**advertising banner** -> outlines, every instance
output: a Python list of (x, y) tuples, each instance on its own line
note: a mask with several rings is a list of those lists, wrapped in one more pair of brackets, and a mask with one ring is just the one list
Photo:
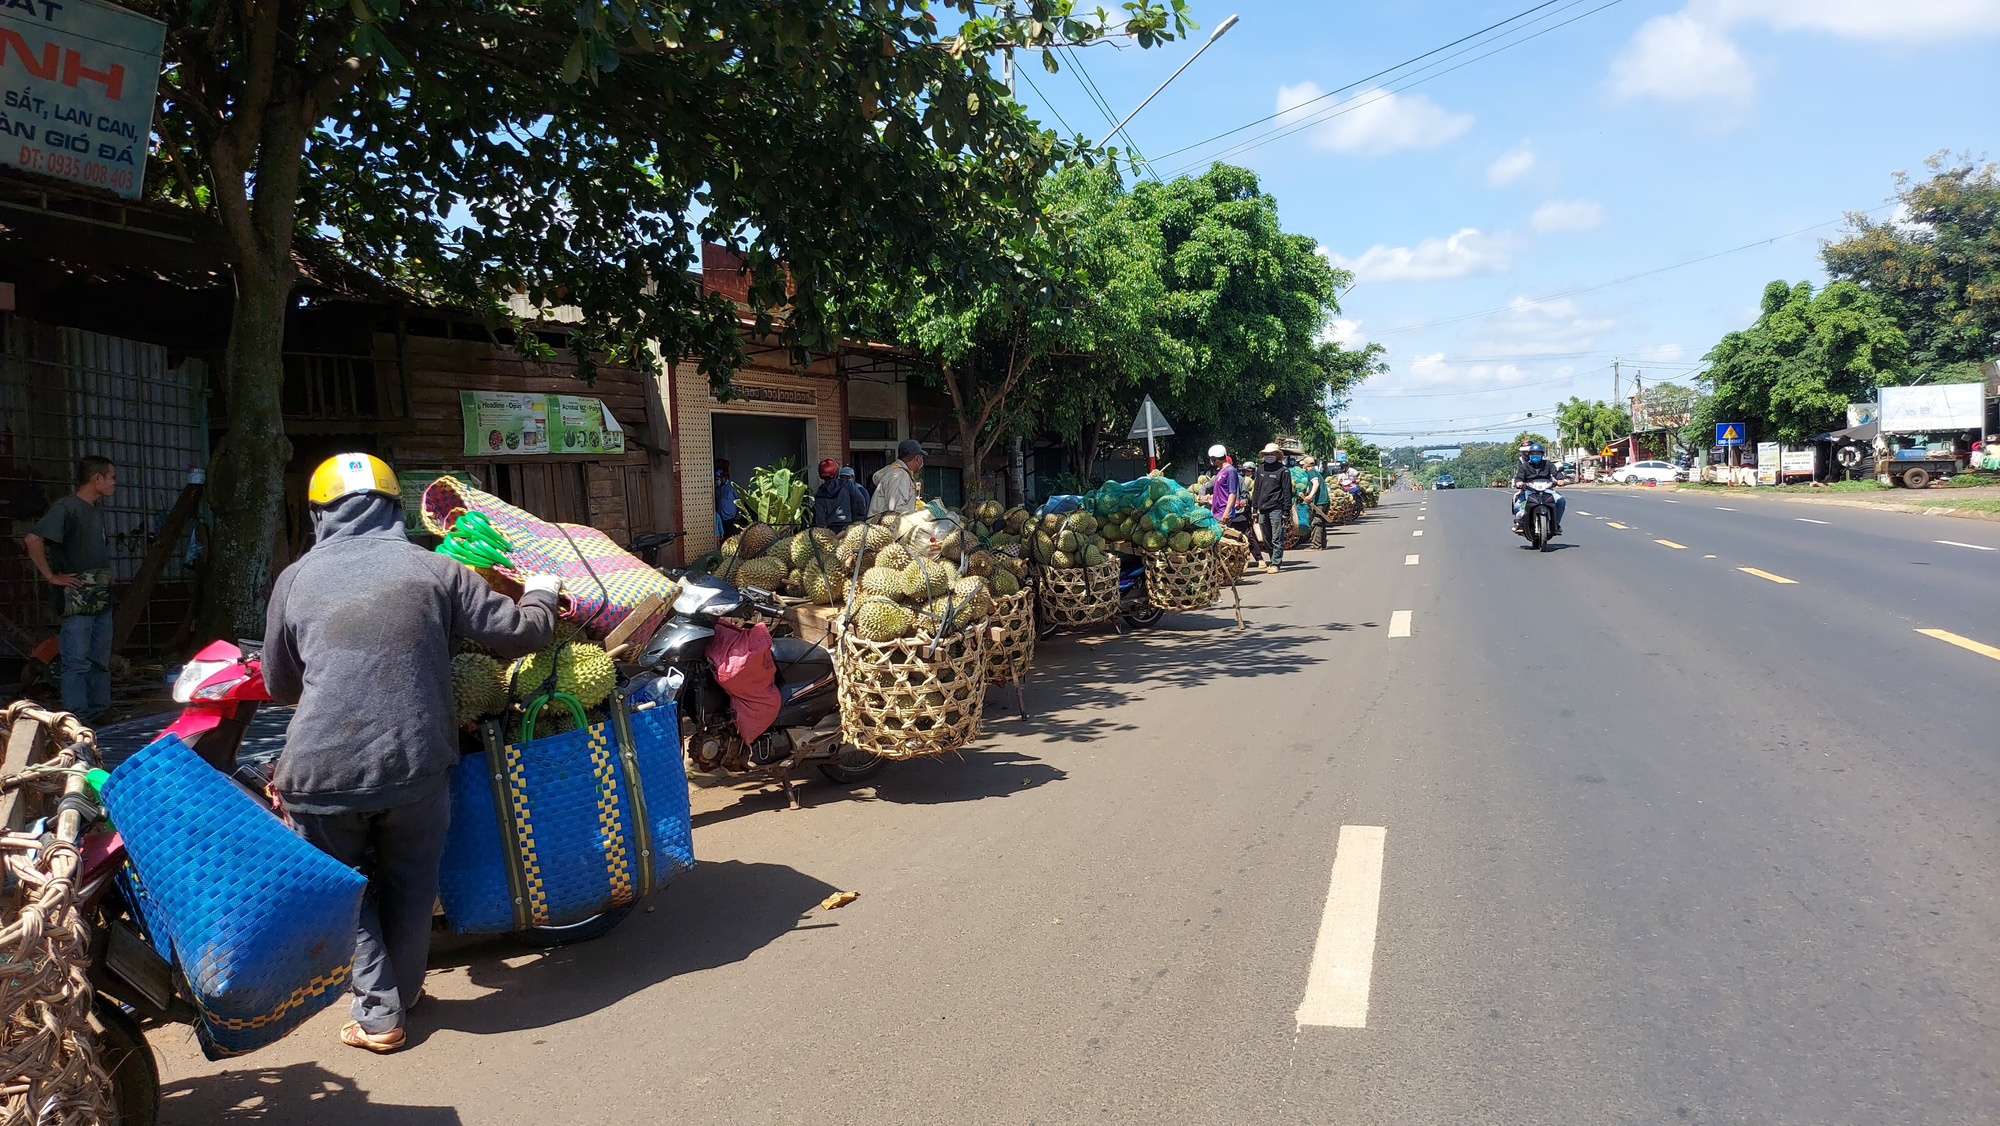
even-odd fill
[(7, 0), (0, 13), (0, 164), (136, 198), (141, 194), (166, 25), (136, 12), (96, 0)]
[(1815, 452), (1813, 448), (1807, 447), (1802, 449), (1785, 449), (1780, 456), (1780, 470), (1782, 478), (1812, 477), (1815, 467)]
[(500, 392), (460, 391), (464, 430), (464, 453), (469, 456), (510, 456), (541, 455), (549, 452), (548, 396)]
[(1756, 444), (1756, 482), (1760, 485), (1775, 485), (1779, 483), (1781, 453), (1779, 444), (1774, 442), (1761, 442)]
[(1878, 390), (1880, 408), (1879, 423), (1884, 433), (1919, 433), (1981, 428), (1984, 420), (1984, 386), (1978, 383), (1902, 387), (1883, 387)]
[(480, 391), (460, 391), (464, 433), (464, 453), (469, 456), (514, 457), (554, 454), (600, 455), (625, 453), (625, 436), (621, 426), (601, 400), (589, 397)]

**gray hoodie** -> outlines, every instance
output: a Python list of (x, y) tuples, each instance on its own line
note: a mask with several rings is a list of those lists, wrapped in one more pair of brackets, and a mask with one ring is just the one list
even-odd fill
[(398, 500), (356, 493), (314, 513), (316, 540), (313, 548), (279, 575), (270, 598), (262, 663), (264, 681), (275, 701), (297, 704), (274, 780), (288, 807), (312, 814), (386, 809), (424, 796), (457, 761), (459, 751), (451, 679), (451, 640), (458, 636), (478, 642), (509, 659), (550, 645), (557, 613), (553, 593), (528, 593), (518, 605), (492, 589), (469, 568), (408, 541)]

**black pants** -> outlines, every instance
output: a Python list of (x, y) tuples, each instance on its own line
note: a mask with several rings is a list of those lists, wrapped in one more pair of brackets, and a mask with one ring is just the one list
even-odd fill
[(1261, 542), (1252, 526), (1250, 517), (1246, 514), (1230, 521), (1230, 526), (1242, 533), (1248, 542), (1251, 560), (1256, 563), (1261, 563), (1264, 554)]
[(1269, 541), (1267, 545), (1271, 564), (1275, 566), (1281, 564), (1284, 551), (1284, 540), (1287, 527), (1286, 512), (1282, 507), (1259, 513), (1259, 519)]
[(431, 793), (412, 802), (380, 810), (331, 814), (289, 813), (301, 837), (342, 863), (362, 870), (369, 879), (357, 929), (353, 967), (351, 1016), (369, 1034), (383, 1034), (402, 1027), (407, 1009), (417, 1001), (425, 976), (441, 859), (450, 817), (449, 787), (443, 778)]

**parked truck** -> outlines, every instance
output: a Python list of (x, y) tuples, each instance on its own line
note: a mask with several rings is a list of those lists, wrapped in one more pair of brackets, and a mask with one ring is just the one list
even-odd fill
[(1966, 471), (1971, 434), (1976, 434), (1985, 421), (1985, 388), (1980, 383), (1900, 387), (1883, 387), (1878, 390), (1878, 431), (1875, 441), (1875, 474), (1880, 484), (1924, 488), (1933, 480)]

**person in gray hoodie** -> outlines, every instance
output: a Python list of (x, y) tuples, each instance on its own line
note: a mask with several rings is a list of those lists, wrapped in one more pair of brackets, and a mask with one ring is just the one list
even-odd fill
[(353, 960), (352, 1021), (340, 1032), (343, 1043), (382, 1053), (403, 1046), (405, 1015), (420, 994), (426, 966), (439, 867), (450, 813), (448, 773), (460, 757), (450, 667), (453, 637), (469, 638), (505, 658), (527, 655), (552, 643), (560, 580), (532, 575), (517, 606), (467, 567), (408, 541), (396, 479), (386, 465), (369, 455), (342, 454), (315, 472), (310, 493), (314, 546), (278, 576), (269, 602), (262, 660), (263, 679), (274, 701), (296, 704), (273, 784), (299, 834), (323, 851), (369, 875)]

